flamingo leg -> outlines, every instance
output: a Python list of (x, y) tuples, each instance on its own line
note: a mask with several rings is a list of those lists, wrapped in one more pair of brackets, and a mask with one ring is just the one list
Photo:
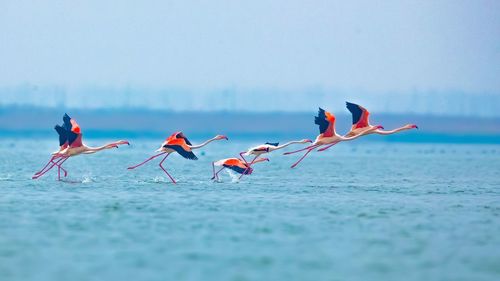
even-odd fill
[(59, 157), (62, 157), (58, 155), (53, 155), (44, 167), (39, 171), (34, 174), (37, 175), (41, 173), (52, 163), (55, 163), (52, 161), (55, 161), (53, 160)]
[(291, 166), (291, 168), (295, 168), (310, 152), (316, 148), (315, 146), (314, 148), (310, 148), (298, 161)]
[(226, 168), (224, 167), (223, 167), (216, 173), (217, 179), (218, 181), (219, 179), (218, 174)]
[(60, 177), (60, 170), (63, 170), (64, 174), (64, 178), (65, 177), (67, 176), (67, 172), (63, 167), (62, 169), (62, 164), (68, 159), (70, 158), (68, 157), (63, 160), (59, 162), (61, 163), (56, 164), (58, 167), (58, 178), (59, 182), (61, 180)]
[(216, 172), (215, 171), (215, 166), (214, 168), (214, 177), (213, 175), (212, 180), (215, 179), (218, 181), (219, 181), (219, 179), (218, 175), (221, 171), (225, 169), (225, 167), (223, 167)]
[(321, 145), (316, 144), (315, 145), (311, 145), (305, 148), (295, 151), (290, 152), (286, 152), (282, 155), (288, 155), (296, 153), (307, 150), (311, 149), (315, 149), (317, 147)]
[(240, 154), (239, 154), (243, 161), (247, 164), (248, 164), (248, 163), (244, 157), (243, 154), (247, 153), (244, 151), (245, 152), (240, 152)]
[(165, 154), (167, 152), (163, 152), (161, 153), (160, 153), (149, 158), (139, 164), (138, 164), (134, 166), (128, 167), (129, 170), (134, 169), (140, 166), (141, 166), (146, 163), (161, 155)]
[(246, 173), (248, 170), (258, 157), (258, 156), (259, 155), (255, 156), (253, 160), (249, 163), (248, 164), (248, 168), (243, 171), (243, 172), (238, 179), (238, 180), (242, 178)]
[(318, 152), (324, 151), (337, 144), (339, 143), (337, 142), (335, 142), (323, 148), (317, 150), (320, 151)]
[(161, 168), (168, 176), (175, 185), (176, 183), (176, 182), (173, 178), (166, 170), (162, 165), (162, 164), (170, 154), (171, 153), (168, 153), (159, 164), (159, 165)]
[(66, 159), (69, 157), (61, 156), (60, 156), (61, 158), (55, 162), (52, 161), (54, 160), (49, 161), (53, 164), (50, 167), (39, 173), (34, 175), (32, 178), (33, 179), (37, 179), (45, 174), (49, 171), (60, 162), (64, 159)]

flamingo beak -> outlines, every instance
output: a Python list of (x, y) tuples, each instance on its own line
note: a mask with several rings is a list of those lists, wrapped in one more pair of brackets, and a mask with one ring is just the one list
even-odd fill
[(418, 129), (420, 128), (416, 125), (413, 125), (414, 128)]
[(384, 127), (380, 125), (376, 127), (379, 129), (382, 129), (383, 131)]
[(222, 139), (229, 140), (227, 136), (222, 136)]
[(269, 158), (265, 158), (265, 160), (269, 162), (271, 160)]
[(124, 141), (124, 144), (130, 145), (131, 144), (127, 141)]
[(313, 143), (313, 141), (309, 139), (307, 139), (306, 142), (309, 143)]

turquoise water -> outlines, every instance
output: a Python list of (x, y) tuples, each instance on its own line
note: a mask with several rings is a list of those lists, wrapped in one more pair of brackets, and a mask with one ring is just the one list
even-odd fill
[[(159, 146), (160, 140), (132, 140), (132, 146), (67, 160), (68, 182), (57, 182), (55, 171), (37, 181), (31, 180), (32, 174), (44, 164), (50, 152), (56, 149), (56, 140), (1, 139), (0, 147), (0, 280), (326, 280), (500, 280), (500, 145), (366, 143), (356, 142), (339, 145), (327, 152), (313, 153), (295, 170), (289, 168), (297, 156), (270, 155), (271, 162), (256, 165), (254, 174), (237, 183), (228, 173), (222, 174), (223, 183), (211, 182), (211, 161), (233, 156), (238, 152), (258, 142), (246, 141), (218, 142), (197, 153), (200, 159), (197, 163), (173, 155), (165, 165), (180, 184), (172, 185), (157, 165), (158, 161), (133, 171), (125, 170), (128, 165), (141, 161)], [(91, 145), (99, 145), (102, 140), (86, 140)]]

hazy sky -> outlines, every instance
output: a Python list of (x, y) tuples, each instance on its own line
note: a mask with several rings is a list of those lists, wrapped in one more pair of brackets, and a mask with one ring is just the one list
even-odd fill
[(27, 82), (39, 85), (60, 85), (70, 89), (83, 86), (120, 87), (131, 85), (138, 87), (175, 88), (205, 92), (220, 89), (272, 89), (282, 91), (308, 89), (335, 89), (343, 92), (382, 93), (448, 92), (455, 91), (471, 94), (500, 95), (500, 1), (263, 1), (104, 1), (38, 1), (2, 0), (0, 4), (0, 86), (9, 86)]

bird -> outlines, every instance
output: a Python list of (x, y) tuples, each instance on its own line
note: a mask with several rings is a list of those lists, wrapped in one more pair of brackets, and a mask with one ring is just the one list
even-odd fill
[[(227, 168), (232, 170), (236, 172), (236, 173), (248, 175), (252, 174), (253, 170), (249, 164), (245, 161), (241, 159), (237, 158), (228, 158), (213, 162), (212, 161), (213, 171), (213, 175), (212, 180), (216, 179), (218, 182), (219, 180), (218, 174), (223, 170)], [(265, 161), (269, 161), (269, 159), (267, 158), (262, 157), (257, 159), (253, 162), (253, 164)], [(215, 169), (216, 165), (218, 167), (223, 167), (220, 169), (216, 172)]]
[[(408, 124), (396, 129), (390, 130), (379, 130), (381, 129), (373, 130), (366, 130), (375, 126), (370, 125), (369, 118), (370, 113), (367, 109), (362, 106), (352, 103), (346, 101), (346, 108), (351, 112), (352, 116), (352, 126), (349, 132), (345, 134), (345, 137), (350, 137), (358, 135), (376, 134), (385, 135), (393, 134), (405, 130), (418, 129), (418, 126), (414, 124)], [(325, 151), (333, 145), (330, 145), (325, 147), (318, 150), (319, 151)]]
[(130, 144), (127, 140), (122, 140), (109, 143), (99, 147), (89, 147), (83, 143), (83, 135), (81, 129), (76, 120), (71, 118), (66, 112), (63, 117), (63, 124), (54, 127), (59, 136), (59, 150), (53, 153), (52, 156), (48, 162), (40, 171), (36, 172), (32, 179), (38, 179), (53, 168), (54, 166), (58, 166), (58, 180), (61, 181), (61, 169), (64, 173), (64, 177), (67, 177), (67, 172), (61, 165), (70, 158), (82, 154), (92, 154), (105, 149), (118, 148), (119, 145)]
[[(304, 139), (296, 141), (291, 141), (281, 145), (278, 144), (280, 143), (274, 143), (266, 142), (265, 144), (256, 146), (249, 149), (240, 153), (241, 158), (247, 163), (249, 164), (249, 166), (253, 165), (255, 160), (260, 156), (267, 153), (277, 150), (282, 149), (288, 146), (293, 144), (297, 144), (312, 143), (312, 140), (308, 139)], [(250, 162), (246, 161), (247, 160), (243, 157), (245, 156), (249, 156), (251, 155), (255, 155), (254, 159)], [(242, 173), (240, 177), (241, 178), (245, 173)]]
[(198, 160), (197, 156), (191, 151), (205, 146), (213, 141), (222, 140), (229, 140), (226, 136), (222, 135), (218, 135), (213, 138), (206, 141), (201, 144), (197, 145), (193, 145), (182, 132), (178, 131), (169, 136), (161, 145), (155, 152), (159, 152), (159, 153), (134, 166), (128, 167), (129, 171), (130, 170), (134, 169), (162, 155), (166, 154), (159, 164), (160, 168), (164, 171), (173, 183), (175, 184), (177, 183), (173, 177), (169, 174), (162, 164), (171, 153), (176, 152), (186, 159), (193, 160)]
[[(319, 108), (318, 114), (315, 118), (315, 124), (319, 126), (320, 134), (316, 138), (312, 145), (300, 150), (289, 152), (284, 153), (284, 155), (288, 155), (296, 153), (307, 150), (307, 152), (295, 163), (290, 168), (295, 168), (311, 151), (321, 146), (326, 145), (332, 145), (336, 144), (340, 142), (354, 140), (362, 135), (357, 135), (350, 137), (345, 137), (340, 135), (336, 133), (335, 126), (335, 116), (321, 108)], [(366, 130), (376, 130), (382, 128), (382, 126), (374, 126)]]

